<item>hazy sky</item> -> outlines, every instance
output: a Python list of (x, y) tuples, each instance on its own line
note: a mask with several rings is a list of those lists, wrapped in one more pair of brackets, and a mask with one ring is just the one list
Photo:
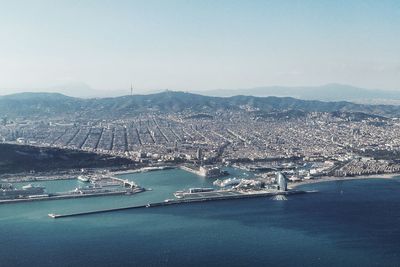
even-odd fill
[(118, 1), (81, 1), (0, 0), (0, 93), (9, 93), (18, 89), (46, 88), (66, 84), (83, 83), (95, 89), (112, 90), (129, 88), (132, 81), (139, 90), (165, 89), (194, 90), (225, 88), (243, 88), (273, 85), (318, 85), (332, 82), (349, 84), (371, 88), (400, 89), (400, 1), (375, 0), (371, 1), (332, 0), (288, 1), (215, 0), (179, 1), (168, 0)]

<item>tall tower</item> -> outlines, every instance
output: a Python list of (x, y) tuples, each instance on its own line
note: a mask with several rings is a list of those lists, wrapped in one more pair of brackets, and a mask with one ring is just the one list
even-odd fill
[(133, 94), (133, 86), (131, 82), (131, 97)]
[(287, 191), (287, 180), (286, 176), (282, 173), (281, 172), (277, 172), (276, 174), (277, 178), (277, 183), (279, 187), (279, 190), (282, 191)]
[(203, 156), (202, 149), (199, 147), (196, 154), (198, 161), (199, 164), (202, 165)]

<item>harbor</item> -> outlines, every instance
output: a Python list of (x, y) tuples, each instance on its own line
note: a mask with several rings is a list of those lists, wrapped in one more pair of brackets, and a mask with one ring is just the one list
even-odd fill
[[(237, 179), (248, 178), (243, 171), (235, 169), (226, 169), (231, 173), (230, 180), (225, 179), (213, 184), (216, 179), (206, 179), (178, 169), (118, 175), (120, 179), (133, 181), (143, 188), (150, 188), (154, 190), (130, 196), (121, 195), (20, 203), (13, 205), (0, 205), (2, 230), (10, 234), (5, 236), (5, 240), (12, 243), (15, 247), (19, 246), (34, 266), (54, 266), (54, 260), (46, 265), (37, 257), (43, 250), (50, 251), (55, 247), (62, 246), (64, 254), (54, 259), (61, 263), (65, 258), (65, 251), (72, 250), (85, 266), (95, 258), (97, 266), (112, 266), (116, 259), (121, 259), (121, 265), (139, 261), (149, 265), (155, 265), (162, 260), (160, 255), (154, 257), (154, 251), (161, 251), (167, 247), (173, 249), (167, 254), (174, 258), (182, 251), (186, 254), (188, 248), (193, 248), (188, 259), (184, 263), (189, 265), (194, 259), (206, 267), (207, 263), (203, 257), (196, 257), (196, 247), (190, 246), (195, 242), (206, 242), (200, 247), (212, 255), (221, 240), (233, 246), (226, 249), (221, 257), (221, 262), (232, 253), (247, 253), (253, 256), (254, 248), (260, 247), (257, 253), (288, 247), (292, 251), (300, 250), (304, 255), (329, 253), (332, 248), (331, 243), (308, 235), (310, 225), (325, 234), (338, 234), (334, 230), (343, 225), (343, 220), (352, 221), (353, 216), (337, 219), (337, 213), (355, 214), (359, 217), (373, 215), (374, 225), (379, 225), (386, 213), (378, 202), (370, 210), (360, 203), (365, 199), (379, 199), (385, 195), (391, 201), (395, 198), (398, 203), (399, 180), (387, 179), (365, 179), (337, 184), (333, 182), (309, 184), (296, 188), (307, 192), (303, 194), (268, 196), (206, 200), (182, 200), (178, 203), (163, 203), (167, 199), (174, 198), (174, 193), (181, 191), (188, 193), (190, 189), (214, 187), (214, 191), (218, 191), (229, 185), (240, 183)], [(76, 178), (70, 180), (38, 182), (32, 184), (45, 186), (49, 193), (65, 191), (90, 184), (81, 182)], [(349, 236), (357, 239), (364, 231), (359, 229), (359, 223), (345, 230), (346, 237), (340, 237), (339, 241), (347, 241)], [(22, 241), (39, 235), (44, 242), (39, 246), (20, 246)], [(374, 227), (363, 236), (370, 238), (371, 231), (377, 232), (386, 238), (394, 237), (387, 230)], [(4, 240), (3, 253), (3, 260), (20, 255), (13, 250), (8, 250)], [(117, 245), (118, 249), (111, 251), (109, 246), (104, 244), (105, 239)], [(58, 215), (74, 215), (54, 219), (48, 216), (49, 212)], [(362, 239), (360, 246), (368, 242), (372, 246), (376, 245), (375, 240)], [(286, 196), (288, 201), (275, 201), (277, 196)], [(106, 262), (110, 257), (110, 253), (117, 255), (112, 262)], [(263, 265), (261, 261), (251, 261), (251, 257), (250, 262), (256, 266)], [(304, 240), (313, 241), (312, 245), (304, 247)], [(180, 266), (181, 257), (172, 263), (176, 266)], [(64, 266), (73, 266), (75, 261), (68, 261)], [(149, 234), (156, 232), (154, 239), (149, 239)], [(349, 251), (350, 257), (354, 257), (354, 251)], [(27, 183), (15, 184), (19, 188)], [(311, 193), (312, 190), (319, 190), (317, 194)], [(390, 232), (396, 233), (395, 225)], [(282, 254), (282, 259), (287, 253), (286, 249)], [(382, 249), (374, 247), (380, 254)], [(85, 253), (81, 253), (84, 245)], [(233, 259), (230, 264), (235, 265)]]
[[(188, 189), (176, 188), (175, 191), (165, 195), (163, 199), (156, 198), (133, 205), (132, 204), (121, 207), (106, 207), (85, 211), (79, 211), (70, 213), (54, 212), (47, 214), (52, 218), (62, 218), (133, 209), (202, 202), (251, 198), (264, 197), (275, 197), (276, 200), (286, 200), (286, 196), (291, 195), (309, 193), (309, 192), (294, 189), (288, 190), (287, 186), (288, 180), (284, 174), (277, 172), (275, 177), (271, 183), (266, 183), (256, 179), (233, 177), (225, 179), (201, 179), (197, 176), (190, 175), (185, 171), (168, 168), (156, 173), (160, 175), (167, 172), (183, 174), (182, 178), (186, 180), (191, 176), (203, 185), (199, 187), (191, 187)], [(131, 179), (133, 174), (121, 174), (117, 176), (109, 173), (99, 174), (83, 174), (76, 177), (76, 185), (75, 189), (61, 192), (46, 192), (45, 187), (38, 184), (34, 185), (30, 184), (22, 186), (22, 189), (16, 188), (12, 185), (2, 185), (2, 194), (0, 200), (0, 204), (37, 201), (97, 197), (102, 197), (124, 195), (131, 195), (146, 191), (152, 191), (152, 188), (145, 189), (145, 187), (136, 183), (136, 177), (154, 177), (154, 175), (143, 172), (140, 175), (135, 173), (135, 180)], [(220, 173), (227, 173), (227, 170), (219, 170)], [(145, 182), (150, 178), (146, 178), (139, 183)], [(187, 184), (184, 180), (182, 185)], [(232, 168), (230, 171), (235, 172)]]
[[(79, 180), (78, 176), (69, 180), (42, 181), (19, 183), (13, 184), (18, 190), (30, 184), (45, 187), (47, 194), (72, 191), (79, 187), (85, 194), (74, 194), (67, 197), (55, 196), (42, 200), (60, 200), (58, 201), (41, 201), (37, 199), (15, 200), (16, 205), (1, 205), (3, 226), (7, 224), (8, 218), (15, 218), (9, 223), (20, 222), (24, 225), (33, 225), (31, 232), (38, 231), (55, 245), (60, 242), (60, 234), (54, 237), (49, 230), (58, 229), (62, 234), (61, 239), (67, 240), (72, 237), (78, 239), (90, 232), (90, 240), (104, 240), (103, 231), (101, 237), (98, 232), (107, 227), (106, 236), (110, 231), (110, 236), (117, 233), (118, 239), (113, 239), (117, 243), (128, 233), (129, 241), (138, 247), (143, 244), (136, 239), (144, 240), (141, 236), (158, 229), (157, 239), (161, 238), (165, 242), (156, 248), (161, 249), (169, 245), (172, 239), (186, 238), (188, 244), (197, 238), (201, 239), (197, 233), (200, 228), (203, 235), (209, 234), (213, 238), (207, 247), (218, 242), (219, 237), (215, 238), (215, 232), (224, 233), (222, 238), (233, 236), (229, 243), (234, 243), (237, 238), (245, 240), (250, 236), (264, 235), (255, 242), (259, 244), (265, 244), (261, 241), (275, 239), (273, 235), (279, 236), (283, 234), (291, 238), (294, 232), (277, 232), (277, 225), (314, 224), (314, 220), (318, 220), (317, 214), (331, 213), (338, 209), (325, 210), (320, 203), (327, 197), (336, 197), (341, 200), (348, 199), (353, 203), (352, 196), (359, 192), (350, 191), (352, 187), (346, 187), (347, 183), (340, 184), (324, 183), (293, 188), (289, 185), (301, 185), (301, 183), (291, 183), (288, 176), (277, 174), (269, 180), (261, 179), (246, 170), (225, 168), (231, 174), (227, 177), (213, 178), (205, 178), (178, 168), (165, 170), (123, 174), (105, 173), (101, 175), (83, 174)], [(123, 193), (91, 194), (85, 188), (95, 184), (104, 189), (130, 190), (137, 187), (149, 189), (145, 192), (128, 196)], [(175, 229), (175, 235), (164, 236), (171, 228)], [(326, 186), (335, 191), (335, 194), (326, 194)], [(98, 247), (90, 253), (94, 256), (98, 251)], [(312, 220), (303, 214), (313, 214)], [(140, 258), (144, 250), (134, 256)], [(65, 231), (66, 226), (74, 232)], [(37, 189), (38, 194), (42, 194), (41, 190)], [(369, 197), (369, 193), (361, 197)], [(310, 213), (310, 208), (316, 211)], [(26, 236), (20, 236), (21, 241)], [(25, 228), (24, 235), (28, 232)], [(129, 244), (125, 247), (133, 247)]]
[[(222, 181), (218, 179), (213, 182), (213, 184), (221, 188), (216, 190), (214, 187), (193, 187), (186, 191), (182, 190), (178, 190), (173, 194), (176, 199), (166, 199), (161, 202), (149, 202), (146, 204), (108, 209), (104, 209), (89, 211), (63, 214), (49, 213), (48, 216), (55, 219), (59, 218), (80, 216), (118, 211), (133, 209), (157, 207), (164, 206), (191, 203), (224, 200), (264, 197), (275, 197), (276, 200), (286, 200), (286, 196), (291, 195), (309, 193), (315, 191), (288, 190), (287, 184), (288, 180), (285, 175), (278, 171), (273, 184), (265, 184), (257, 180), (232, 178), (229, 178)], [(116, 178), (123, 182), (125, 180)]]

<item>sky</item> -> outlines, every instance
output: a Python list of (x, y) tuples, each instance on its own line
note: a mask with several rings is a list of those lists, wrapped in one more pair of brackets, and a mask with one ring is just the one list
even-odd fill
[(320, 85), (328, 83), (342, 83), (368, 88), (400, 90), (400, 1), (312, 0), (308, 1), (228, 0), (159, 0), (127, 1), (51, 0), (47, 1), (35, 0), (0, 0), (0, 95), (19, 91), (56, 90), (61, 87), (81, 90), (92, 89), (107, 91), (128, 90), (132, 82), (137, 91), (148, 91), (164, 89), (195, 91), (224, 88), (229, 89), (279, 85), (289, 86)]

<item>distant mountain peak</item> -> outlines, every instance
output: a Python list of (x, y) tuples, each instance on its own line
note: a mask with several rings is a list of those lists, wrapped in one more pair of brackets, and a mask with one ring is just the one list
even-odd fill
[(0, 97), (4, 98), (13, 99), (27, 99), (48, 98), (46, 99), (55, 98), (73, 98), (63, 94), (55, 92), (20, 92), (22, 93), (18, 93), (2, 96), (0, 96)]
[(335, 101), (348, 101), (360, 103), (389, 104), (400, 104), (400, 91), (391, 91), (385, 90), (369, 89), (338, 83), (331, 83), (319, 86), (274, 86), (258, 87), (246, 89), (229, 89), (225, 90), (223, 89), (203, 91), (203, 94), (211, 96), (229, 96), (242, 95), (263, 97), (268, 96), (289, 97), (294, 97), (299, 99), (308, 100)]

